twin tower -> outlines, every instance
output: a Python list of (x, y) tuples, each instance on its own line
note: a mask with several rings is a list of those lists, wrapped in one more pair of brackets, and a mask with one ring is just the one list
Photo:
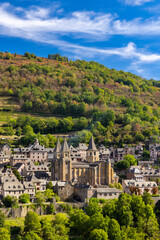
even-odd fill
[(58, 139), (56, 146), (54, 150), (54, 154), (51, 167), (51, 179), (54, 181), (68, 181), (77, 180), (79, 183), (84, 184), (88, 183), (91, 185), (98, 185), (114, 183), (114, 174), (109, 158), (105, 161), (99, 161), (99, 151), (98, 151), (94, 142), (93, 136), (92, 136), (87, 150), (86, 151), (86, 160), (84, 161), (72, 161), (70, 154), (71, 154), (68, 144), (66, 140), (65, 139), (62, 145), (62, 147)]

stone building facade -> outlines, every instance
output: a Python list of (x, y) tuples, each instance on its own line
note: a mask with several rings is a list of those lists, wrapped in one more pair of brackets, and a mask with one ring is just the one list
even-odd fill
[(88, 183), (93, 186), (98, 185), (109, 185), (107, 184), (118, 182), (118, 177), (115, 175), (109, 159), (99, 161), (99, 152), (96, 147), (93, 137), (91, 137), (89, 145), (86, 151), (86, 160), (80, 161), (75, 161), (75, 160), (71, 158), (71, 153), (70, 149), (66, 140), (64, 140), (64, 142), (61, 147), (61, 145), (58, 139), (58, 141), (54, 151), (51, 169), (51, 180), (54, 181), (76, 181), (80, 183), (80, 184), (84, 184)]

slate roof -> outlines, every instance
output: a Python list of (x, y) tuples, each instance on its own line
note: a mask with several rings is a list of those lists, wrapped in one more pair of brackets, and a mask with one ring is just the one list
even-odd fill
[(96, 146), (94, 142), (93, 135), (90, 140), (89, 147), (88, 145), (88, 150), (90, 150), (97, 151), (97, 150)]
[(67, 142), (66, 139), (65, 139), (63, 143), (61, 148), (61, 152), (69, 152), (70, 150)]
[(59, 153), (61, 149), (61, 145), (59, 139), (58, 140), (54, 149), (54, 152)]

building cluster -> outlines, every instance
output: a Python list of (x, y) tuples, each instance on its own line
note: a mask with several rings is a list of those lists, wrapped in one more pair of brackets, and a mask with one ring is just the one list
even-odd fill
[(149, 167), (141, 166), (131, 166), (129, 170), (127, 171), (126, 178), (128, 179), (123, 180), (122, 183), (123, 191), (129, 194), (135, 193), (141, 195), (146, 191), (150, 193), (151, 194), (157, 194), (158, 192), (157, 182), (158, 183), (159, 183), (160, 177), (160, 171), (159, 169), (155, 169), (148, 166)]
[[(12, 153), (10, 146), (7, 143), (0, 146), (0, 196), (2, 198), (8, 195), (18, 197), (24, 193), (28, 193), (33, 200), (36, 191), (46, 191), (46, 184), (51, 181), (55, 190), (63, 200), (72, 199), (83, 201), (91, 197), (104, 198), (108, 199), (113, 198), (117, 198), (122, 191), (115, 188), (110, 188), (109, 185), (118, 183), (119, 179), (113, 169), (114, 163), (121, 161), (125, 155), (129, 154), (134, 155), (137, 159), (141, 158), (143, 151), (143, 145), (139, 144), (133, 147), (126, 145), (122, 148), (107, 148), (102, 145), (97, 149), (92, 136), (88, 146), (84, 143), (79, 143), (78, 147), (69, 146), (65, 139), (61, 146), (59, 139), (55, 147), (56, 148), (47, 148), (39, 144), (38, 140), (35, 140), (34, 144), (27, 147), (14, 148)], [(152, 168), (139, 166), (131, 167), (127, 173), (126, 180), (123, 181), (123, 190), (128, 193), (132, 193), (138, 191), (140, 195), (145, 190), (152, 192), (153, 188), (157, 188), (157, 178), (160, 178), (160, 171)], [(151, 157), (151, 162), (156, 161), (159, 157), (160, 144), (150, 144), (149, 149)], [(15, 169), (21, 177), (20, 182), (14, 174)], [(10, 168), (5, 165), (9, 162)]]

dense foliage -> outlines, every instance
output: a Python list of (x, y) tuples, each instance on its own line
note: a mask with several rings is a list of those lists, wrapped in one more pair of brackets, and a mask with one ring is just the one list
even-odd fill
[[(83, 60), (69, 61), (67, 57), (62, 57), (58, 54), (49, 55), (48, 59), (38, 58), (33, 54), (27, 53), (23, 56), (0, 53), (0, 96), (14, 99), (20, 111), (27, 112), (32, 114), (37, 113), (48, 115), (56, 116), (56, 118), (32, 118), (33, 123), (29, 117), (24, 121), (26, 125), (31, 125), (35, 134), (39, 132), (42, 134), (76, 131), (80, 131), (86, 129), (94, 134), (97, 142), (102, 142), (107, 145), (114, 143), (118, 145), (124, 143), (130, 143), (143, 141), (153, 135), (159, 135), (160, 103), (160, 81), (147, 80), (128, 72), (118, 71), (108, 68), (101, 64), (92, 61), (88, 62)], [(0, 133), (4, 135), (15, 135), (20, 136), (24, 130), (25, 125), (18, 120), (9, 123), (0, 128)], [(2, 106), (1, 109), (7, 111), (13, 110), (13, 108)]]
[(9, 234), (9, 230), (4, 223), (4, 217), (1, 213), (3, 223), (0, 227), (0, 232), (2, 239), (10, 239), (10, 234), (13, 239), (26, 240), (34, 239), (39, 240), (43, 239), (48, 240), (59, 240), (63, 239), (68, 240), (71, 236), (71, 239), (104, 240), (142, 240), (156, 240), (160, 239), (160, 234), (159, 227), (156, 216), (154, 212), (154, 205), (150, 195), (146, 191), (143, 196), (134, 195), (130, 196), (125, 193), (121, 194), (118, 199), (106, 200), (100, 201), (97, 199), (91, 198), (84, 210), (72, 207), (68, 205), (67, 213), (59, 213), (55, 215), (54, 220), (49, 220), (48, 218), (44, 218), (40, 221), (38, 216), (34, 211), (29, 211), (26, 215), (23, 228), (12, 227)]

